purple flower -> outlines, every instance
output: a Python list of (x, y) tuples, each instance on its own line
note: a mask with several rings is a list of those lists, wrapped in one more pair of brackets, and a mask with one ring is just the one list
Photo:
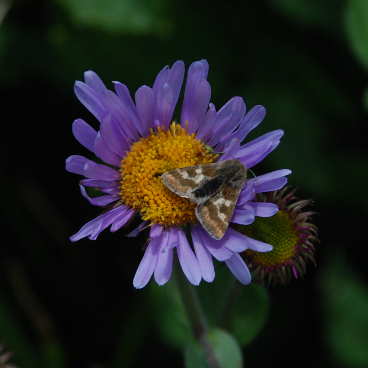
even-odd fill
[[(143, 228), (150, 227), (149, 242), (132, 282), (136, 288), (143, 288), (153, 276), (158, 285), (164, 284), (170, 279), (175, 251), (184, 274), (192, 284), (198, 285), (202, 278), (208, 282), (213, 282), (215, 275), (213, 259), (224, 261), (236, 278), (245, 285), (252, 281), (248, 268), (238, 253), (248, 249), (258, 252), (269, 252), (273, 247), (229, 228), (221, 240), (212, 239), (194, 219), (194, 208), (192, 203), (169, 192), (158, 179), (159, 174), (176, 168), (219, 160), (238, 159), (248, 169), (256, 165), (277, 147), (283, 134), (283, 130), (275, 130), (245, 144), (241, 144), (248, 134), (262, 122), (266, 112), (264, 106), (256, 105), (247, 112), (242, 97), (232, 97), (218, 112), (210, 100), (211, 88), (207, 80), (208, 64), (204, 59), (191, 64), (188, 71), (180, 117), (181, 125), (172, 122), (184, 77), (184, 63), (178, 60), (171, 67), (165, 66), (157, 76), (152, 87), (144, 85), (137, 90), (133, 100), (127, 87), (119, 82), (114, 82), (114, 91), (109, 90), (94, 72), (88, 70), (84, 75), (85, 82), (76, 81), (75, 92), (78, 98), (100, 123), (97, 131), (80, 118), (73, 122), (73, 133), (76, 139), (105, 164), (100, 164), (78, 155), (70, 156), (66, 161), (66, 170), (84, 177), (80, 182), (81, 194), (93, 205), (103, 207), (110, 205), (110, 209), (86, 224), (69, 239), (76, 241), (86, 237), (94, 241), (102, 231), (109, 227), (112, 232), (119, 230), (137, 213), (142, 217), (142, 224), (127, 236), (136, 236)], [(275, 203), (256, 202), (256, 194), (280, 189), (287, 183), (286, 176), (292, 171), (283, 169), (249, 179), (242, 190), (232, 219), (233, 223), (247, 225), (253, 223), (256, 216), (265, 217), (273, 216), (279, 209)], [(182, 227), (190, 223), (192, 245), (188, 240)], [(89, 197), (88, 188), (95, 188), (102, 194), (97, 197)], [(220, 156), (212, 152), (222, 152)]]

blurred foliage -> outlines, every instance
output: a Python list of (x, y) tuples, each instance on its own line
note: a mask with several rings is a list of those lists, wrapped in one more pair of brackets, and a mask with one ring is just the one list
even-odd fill
[[(269, 309), (269, 304), (267, 292), (264, 288), (258, 285), (251, 285), (245, 288), (234, 279), (228, 268), (223, 265), (219, 264), (216, 270), (216, 282), (210, 284), (204, 283), (199, 287), (200, 300), (212, 326), (221, 326), (231, 332), (240, 344), (244, 346), (248, 344), (257, 337), (267, 321)], [(212, 308), (215, 300), (216, 308)]]
[(367, 348), (368, 334), (368, 288), (366, 284), (346, 261), (346, 257), (341, 254), (336, 254), (329, 262), (322, 272), (322, 289), (323, 297), (322, 301), (324, 310), (324, 326), (326, 334), (326, 341), (336, 361), (340, 362), (345, 366), (353, 368), (368, 367), (368, 352)]
[(156, 321), (156, 325), (161, 334), (162, 339), (166, 344), (174, 347), (181, 351), (186, 344), (193, 340), (192, 334), (187, 317), (186, 316), (183, 304), (174, 281), (173, 281), (161, 287), (153, 283), (150, 287), (153, 315)]
[(274, 8), (289, 18), (294, 22), (301, 25), (306, 25), (312, 27), (321, 27), (328, 31), (338, 31), (338, 22), (335, 21), (339, 18), (343, 3), (343, 1), (341, 0), (309, 1), (310, 0), (271, 0), (271, 3)]
[(345, 23), (347, 35), (350, 42), (351, 46), (357, 57), (360, 62), (367, 68), (368, 66), (368, 50), (367, 46), (368, 40), (368, 2), (364, 0), (347, 0), (347, 5), (345, 13)]
[(1, 337), (1, 342), (6, 345), (9, 351), (16, 351), (17, 353), (14, 361), (15, 361), (21, 366), (33, 368), (40, 367), (40, 362), (32, 348), (29, 340), (22, 328), (21, 323), (17, 321), (15, 314), (12, 309), (6, 301), (4, 295), (0, 295), (0, 315)]
[(113, 32), (133, 34), (133, 35), (154, 34), (165, 35), (171, 26), (170, 19), (167, 15), (169, 2), (166, 0), (143, 0), (139, 1), (131, 0), (118, 1), (114, 0), (81, 0), (77, 1), (69, 0), (59, 0), (61, 6), (65, 6), (70, 16), (77, 25), (87, 25), (99, 29)]
[[(213, 327), (220, 326), (232, 333), (239, 343), (244, 346), (250, 343), (261, 331), (267, 320), (269, 309), (268, 294), (262, 286), (252, 285), (245, 288), (235, 280), (228, 269), (219, 264), (216, 270), (216, 282), (210, 283), (203, 283), (197, 288), (202, 306), (209, 323)], [(193, 340), (192, 333), (180, 296), (174, 282), (160, 287), (154, 284), (150, 286), (151, 303), (153, 310), (153, 315), (156, 321), (156, 325), (164, 342), (181, 351), (185, 345)], [(212, 307), (215, 300), (216, 308)]]

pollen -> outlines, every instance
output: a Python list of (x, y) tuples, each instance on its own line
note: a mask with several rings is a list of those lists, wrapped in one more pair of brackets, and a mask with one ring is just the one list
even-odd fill
[(281, 265), (286, 265), (296, 254), (299, 237), (293, 221), (287, 212), (281, 210), (270, 218), (264, 218), (258, 217), (254, 223), (246, 227), (243, 232), (250, 237), (260, 240), (273, 246), (273, 250), (265, 253), (256, 252), (249, 250), (246, 251), (246, 255), (251, 258), (254, 263), (267, 267), (278, 267)]
[(196, 138), (194, 134), (189, 134), (183, 127), (173, 122), (168, 130), (160, 128), (151, 131), (150, 135), (135, 142), (126, 156), (121, 163), (121, 182), (120, 193), (122, 202), (140, 212), (142, 219), (149, 221), (154, 224), (160, 224), (166, 226), (177, 226), (196, 222), (195, 211), (196, 205), (187, 199), (178, 196), (167, 189), (163, 184), (160, 177), (165, 172), (179, 168), (214, 162), (218, 156), (209, 150), (205, 144)]

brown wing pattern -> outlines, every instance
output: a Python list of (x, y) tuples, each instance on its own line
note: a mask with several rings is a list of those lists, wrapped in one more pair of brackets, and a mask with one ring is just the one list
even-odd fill
[(205, 230), (214, 238), (218, 240), (223, 237), (228, 227), (234, 211), (238, 197), (242, 187), (235, 187), (225, 186), (221, 191), (214, 196), (209, 198), (206, 202), (196, 207), (196, 216)]

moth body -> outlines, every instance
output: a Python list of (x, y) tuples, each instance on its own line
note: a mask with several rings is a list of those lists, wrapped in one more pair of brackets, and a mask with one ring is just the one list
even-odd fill
[(233, 214), (238, 197), (243, 186), (246, 181), (246, 169), (242, 163), (238, 160), (227, 160), (219, 162), (181, 168), (166, 172), (161, 177), (163, 184), (174, 193), (181, 197), (187, 198), (197, 204), (195, 212), (198, 220), (209, 235), (218, 240), (223, 237), (228, 227)]

